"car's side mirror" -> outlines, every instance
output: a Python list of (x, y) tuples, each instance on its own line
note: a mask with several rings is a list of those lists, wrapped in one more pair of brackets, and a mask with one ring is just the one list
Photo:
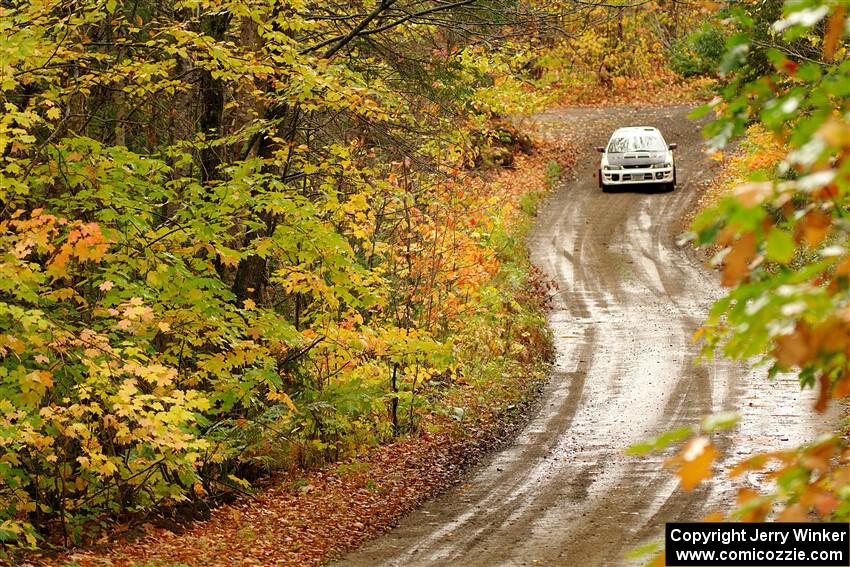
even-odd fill
[(676, 150), (678, 146), (678, 144), (677, 143), (673, 143), (668, 145), (668, 149), (672, 150)]
[(596, 149), (597, 152), (604, 153), (605, 149), (603, 146), (597, 146)]

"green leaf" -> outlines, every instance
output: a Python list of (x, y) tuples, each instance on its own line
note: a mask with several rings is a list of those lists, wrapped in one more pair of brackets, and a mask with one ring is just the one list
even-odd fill
[(626, 553), (625, 557), (629, 559), (639, 559), (647, 555), (654, 555), (658, 553), (662, 550), (662, 542), (651, 542), (641, 546)]
[(772, 229), (769, 234), (766, 245), (767, 258), (781, 264), (787, 264), (793, 259), (795, 252), (795, 243), (792, 234), (782, 229)]
[(690, 436), (694, 433), (693, 429), (686, 427), (662, 433), (662, 434), (642, 442), (633, 445), (626, 450), (626, 455), (643, 455), (654, 451), (661, 450), (672, 444), (682, 440)]
[(711, 433), (731, 428), (735, 426), (740, 419), (740, 413), (733, 411), (728, 411), (714, 414), (706, 417), (701, 424), (701, 428), (704, 433)]
[(698, 107), (689, 113), (688, 117), (695, 120), (703, 117), (709, 114), (713, 110), (713, 106), (710, 104), (705, 104)]

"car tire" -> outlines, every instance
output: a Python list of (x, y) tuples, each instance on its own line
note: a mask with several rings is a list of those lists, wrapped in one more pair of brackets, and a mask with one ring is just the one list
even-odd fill
[(598, 182), (599, 188), (603, 191), (601, 192), (606, 192), (606, 193), (611, 191), (611, 186), (607, 185), (603, 182), (602, 170), (600, 168), (598, 171)]
[(675, 190), (677, 183), (676, 174), (676, 170), (674, 166), (673, 173), (673, 178), (672, 182), (665, 184), (664, 189), (667, 192), (672, 192)]

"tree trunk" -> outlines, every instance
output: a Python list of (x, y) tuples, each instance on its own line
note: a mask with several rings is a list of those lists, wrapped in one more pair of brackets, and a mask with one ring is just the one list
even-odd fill
[[(209, 137), (213, 134), (221, 135), (224, 107), (225, 89), (222, 81), (213, 77), (211, 71), (205, 70), (201, 73), (200, 94), (202, 109), (200, 120), (200, 129)], [(221, 149), (205, 145), (200, 153), (201, 175), (204, 182), (217, 178), (218, 169), (222, 162), (220, 153)], [(231, 18), (230, 12), (222, 11), (208, 18), (205, 23), (210, 37), (218, 41), (223, 40)]]
[(246, 299), (250, 299), (257, 303), (261, 301), (265, 284), (266, 260), (256, 255), (252, 255), (241, 260), (238, 266), (232, 290), (240, 303)]
[[(246, 299), (251, 299), (258, 303), (261, 301), (266, 282), (266, 274), (267, 260), (258, 256), (252, 255), (241, 260), (238, 266), (236, 275), (232, 290), (240, 302)], [(271, 111), (269, 115), (276, 118), (286, 117), (288, 127), (286, 139), (290, 141), (295, 140), (300, 113), (297, 108), (291, 111), (288, 106), (281, 106)], [(247, 233), (244, 238), (243, 248), (247, 248), (256, 238), (273, 234), (276, 226), (276, 217), (271, 214), (264, 214), (262, 217), (266, 224), (266, 228)], [(264, 158), (270, 157), (275, 149), (274, 144), (268, 136), (264, 134), (259, 137), (257, 155)], [(253, 144), (249, 141), (249, 147)], [(281, 175), (285, 176), (286, 172)]]
[(398, 408), (399, 400), (398, 396), (397, 377), (398, 364), (394, 364), (391, 381), (391, 388), (394, 395), (393, 395), (391, 403), (391, 413), (392, 427), (394, 436), (398, 435), (400, 431), (398, 420)]

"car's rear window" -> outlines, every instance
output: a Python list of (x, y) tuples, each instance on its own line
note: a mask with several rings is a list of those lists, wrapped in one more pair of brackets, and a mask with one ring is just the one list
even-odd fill
[(607, 150), (610, 153), (624, 153), (636, 151), (665, 151), (666, 147), (663, 139), (658, 134), (649, 134), (643, 135), (638, 134), (619, 137), (613, 137), (610, 141)]

